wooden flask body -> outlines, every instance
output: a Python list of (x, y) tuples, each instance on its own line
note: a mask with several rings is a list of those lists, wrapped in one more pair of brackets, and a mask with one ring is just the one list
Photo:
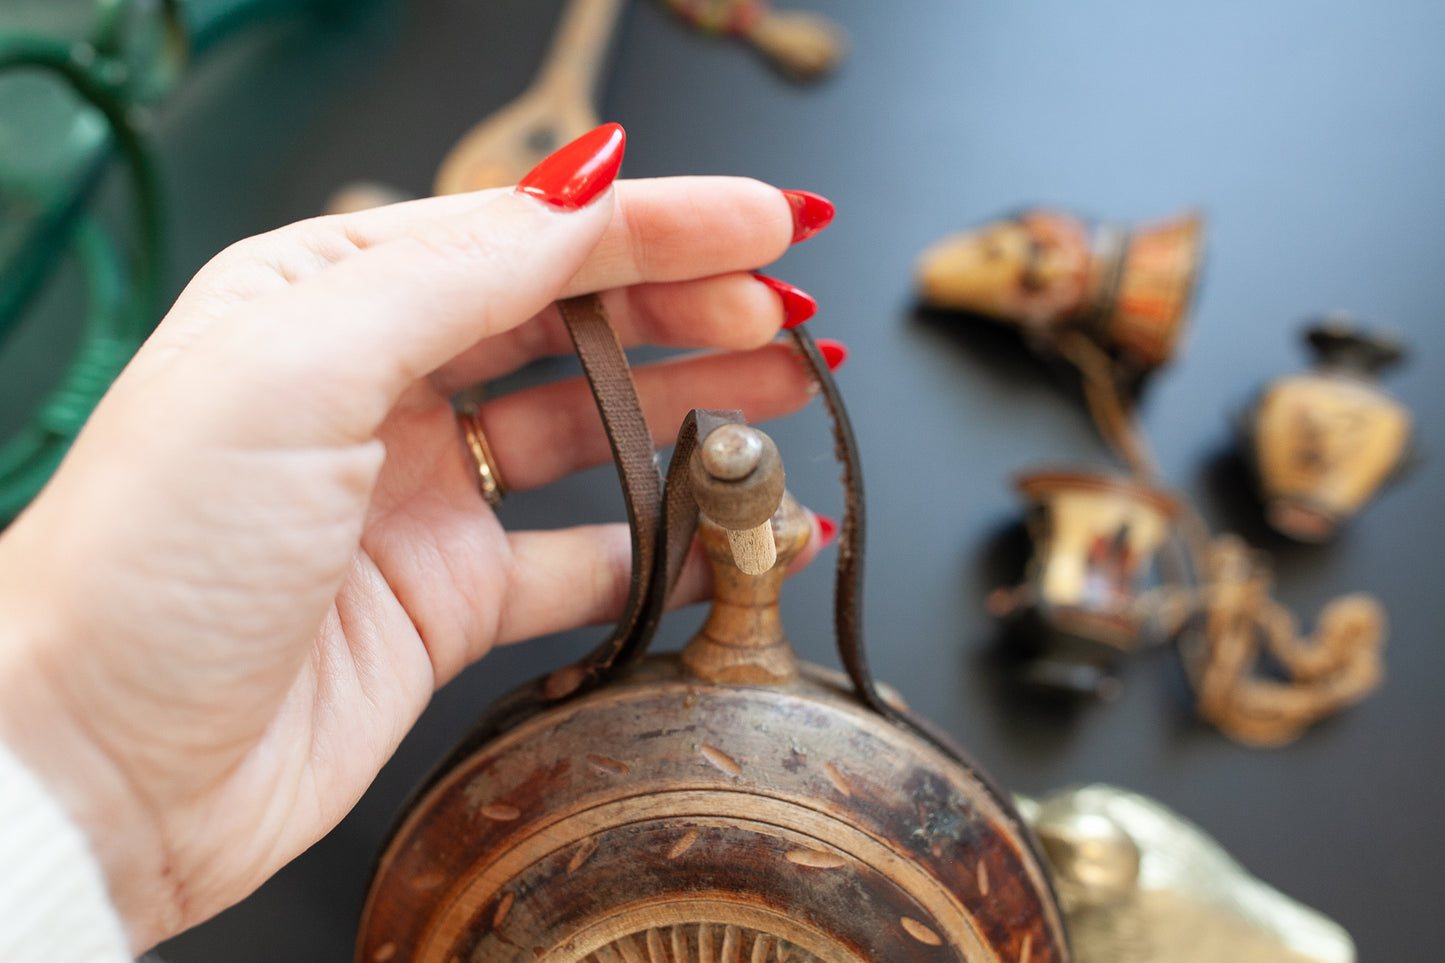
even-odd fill
[(1050, 963), (1066, 959), (1059, 915), (1046, 879), (1015, 814), (961, 763), (861, 706), (838, 676), (809, 665), (782, 687), (703, 684), (671, 655), (648, 658), (602, 689), (543, 712), (473, 749), (464, 747), (413, 804), (381, 857), (362, 920), (358, 963), (646, 961), (652, 963), (763, 961)]

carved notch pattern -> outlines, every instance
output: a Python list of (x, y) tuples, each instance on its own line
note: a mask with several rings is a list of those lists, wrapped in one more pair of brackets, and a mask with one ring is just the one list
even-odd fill
[(620, 938), (588, 955), (581, 963), (824, 963), (820, 958), (768, 933), (741, 926), (697, 923), (664, 927), (656, 927)]

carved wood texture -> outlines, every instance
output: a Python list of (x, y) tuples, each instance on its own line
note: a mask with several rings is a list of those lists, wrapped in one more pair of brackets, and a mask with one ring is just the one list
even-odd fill
[(380, 859), (360, 928), (357, 963), (743, 963), (1024, 963), (1061, 963), (1067, 959), (1060, 918), (1042, 871), (1013, 813), (964, 766), (860, 707), (832, 676), (810, 666), (787, 686), (708, 685), (687, 674), (674, 656), (645, 661), (625, 680), (534, 717), (463, 755), (416, 800)]

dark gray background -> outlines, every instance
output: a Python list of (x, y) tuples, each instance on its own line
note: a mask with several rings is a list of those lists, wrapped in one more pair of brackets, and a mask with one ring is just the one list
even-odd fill
[[(1032, 793), (1075, 781), (1107, 780), (1157, 797), (1199, 822), (1263, 879), (1345, 924), (1367, 960), (1426, 960), (1436, 955), (1445, 798), (1438, 740), (1445, 666), (1439, 556), (1445, 516), (1437, 497), (1445, 470), (1442, 253), (1445, 249), (1445, 6), (1431, 2), (984, 2), (815, 0), (851, 31), (853, 54), (838, 76), (814, 88), (790, 86), (742, 46), (698, 38), (651, 1), (632, 4), (619, 31), (602, 114), (628, 127), (627, 177), (701, 172), (743, 174), (827, 194), (840, 210), (834, 227), (770, 269), (820, 298), (814, 334), (842, 339), (853, 351), (840, 376), (863, 448), (871, 514), (866, 623), (875, 670), (970, 748), (1009, 788)], [(956, 331), (914, 309), (911, 275), (915, 254), (939, 236), (1035, 202), (1129, 222), (1198, 205), (1210, 218), (1210, 252), (1185, 353), (1148, 391), (1145, 418), (1169, 479), (1196, 498), (1214, 528), (1239, 530), (1276, 555), (1280, 596), (1308, 622), (1330, 596), (1360, 588), (1379, 594), (1391, 615), (1384, 690), (1283, 751), (1245, 750), (1193, 720), (1175, 657), (1162, 651), (1134, 661), (1122, 701), (1075, 714), (1044, 711), (1013, 698), (991, 646), (995, 631), (980, 603), (1007, 573), (1019, 507), (1008, 478), (1037, 463), (1109, 462), (1074, 395), (1006, 336)], [(405, 7), (374, 5), (333, 20), (266, 27), (208, 60), (158, 118), (175, 233), (173, 289), (226, 242), (314, 213), (338, 182), (366, 176), (425, 193), (438, 159), (465, 129), (522, 90), (547, 44), (558, 0), (420, 0)], [(1304, 365), (1298, 334), (1304, 315), (1339, 307), (1406, 333), (1415, 355), (1387, 384), (1418, 413), (1424, 462), (1328, 547), (1294, 547), (1263, 532), (1230, 453), (1229, 419), (1268, 378)], [(595, 631), (500, 650), (443, 691), (367, 796), (341, 826), (243, 904), (162, 948), (171, 961), (348, 960), (369, 863), (403, 795), (495, 695), (592, 644)], [(545, 492), (512, 496), (501, 511), (508, 525), (555, 525), (622, 516), (614, 480), (602, 469)], [(826, 513), (841, 508), (824, 420), (816, 407), (774, 428), (796, 495)], [(831, 554), (788, 589), (788, 627), (806, 657), (830, 663)], [(695, 610), (672, 618), (663, 641), (683, 639), (701, 616)], [(535, 374), (548, 379), (571, 371), (560, 361)]]

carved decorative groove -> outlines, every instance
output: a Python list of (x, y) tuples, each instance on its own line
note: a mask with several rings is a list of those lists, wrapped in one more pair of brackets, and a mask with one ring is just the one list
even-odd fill
[(977, 867), (977, 873), (978, 887), (981, 895), (987, 896), (990, 892), (990, 882), (986, 865), (983, 860), (979, 860)]
[(836, 790), (845, 797), (851, 797), (853, 794), (851, 786), (843, 774), (832, 762), (825, 763), (824, 770), (825, 774)]
[(397, 948), (396, 944), (392, 942), (388, 942), (379, 947), (373, 955), (372, 959), (377, 963), (386, 963), (394, 958), (396, 954)]
[(493, 929), (500, 928), (513, 905), (515, 898), (515, 893), (509, 892), (504, 895), (500, 901), (493, 920)]
[(630, 774), (630, 769), (624, 762), (608, 757), (590, 753), (586, 758), (590, 766), (595, 770), (606, 775), (616, 775), (625, 776)]
[(847, 861), (845, 857), (837, 853), (808, 849), (797, 849), (786, 853), (786, 859), (794, 864), (815, 869), (835, 869), (844, 866)]
[(521, 813), (517, 807), (504, 804), (493, 804), (480, 808), (479, 814), (488, 819), (500, 822), (515, 821), (520, 817)]
[(739, 763), (730, 756), (719, 749), (710, 745), (702, 745), (700, 751), (706, 760), (717, 768), (730, 776), (737, 777), (741, 775), (742, 769)]
[(1018, 963), (1029, 963), (1032, 951), (1032, 936), (1026, 934), (1022, 942)]
[(698, 831), (694, 829), (684, 834), (669, 850), (667, 857), (670, 861), (676, 859), (688, 851), (695, 843), (699, 837)]
[(909, 917), (904, 916), (900, 920), (903, 929), (912, 937), (920, 942), (930, 946), (942, 946), (942, 938), (931, 929), (923, 924)]
[(822, 959), (768, 933), (740, 926), (700, 923), (655, 928), (622, 937), (588, 955), (579, 963), (823, 963)]
[(579, 844), (576, 851), (569, 861), (566, 868), (568, 873), (576, 872), (597, 850), (599, 845), (595, 837), (588, 837)]
[(428, 872), (413, 877), (411, 881), (412, 888), (418, 891), (427, 891), (435, 888), (443, 884), (446, 878), (444, 874), (437, 872)]

